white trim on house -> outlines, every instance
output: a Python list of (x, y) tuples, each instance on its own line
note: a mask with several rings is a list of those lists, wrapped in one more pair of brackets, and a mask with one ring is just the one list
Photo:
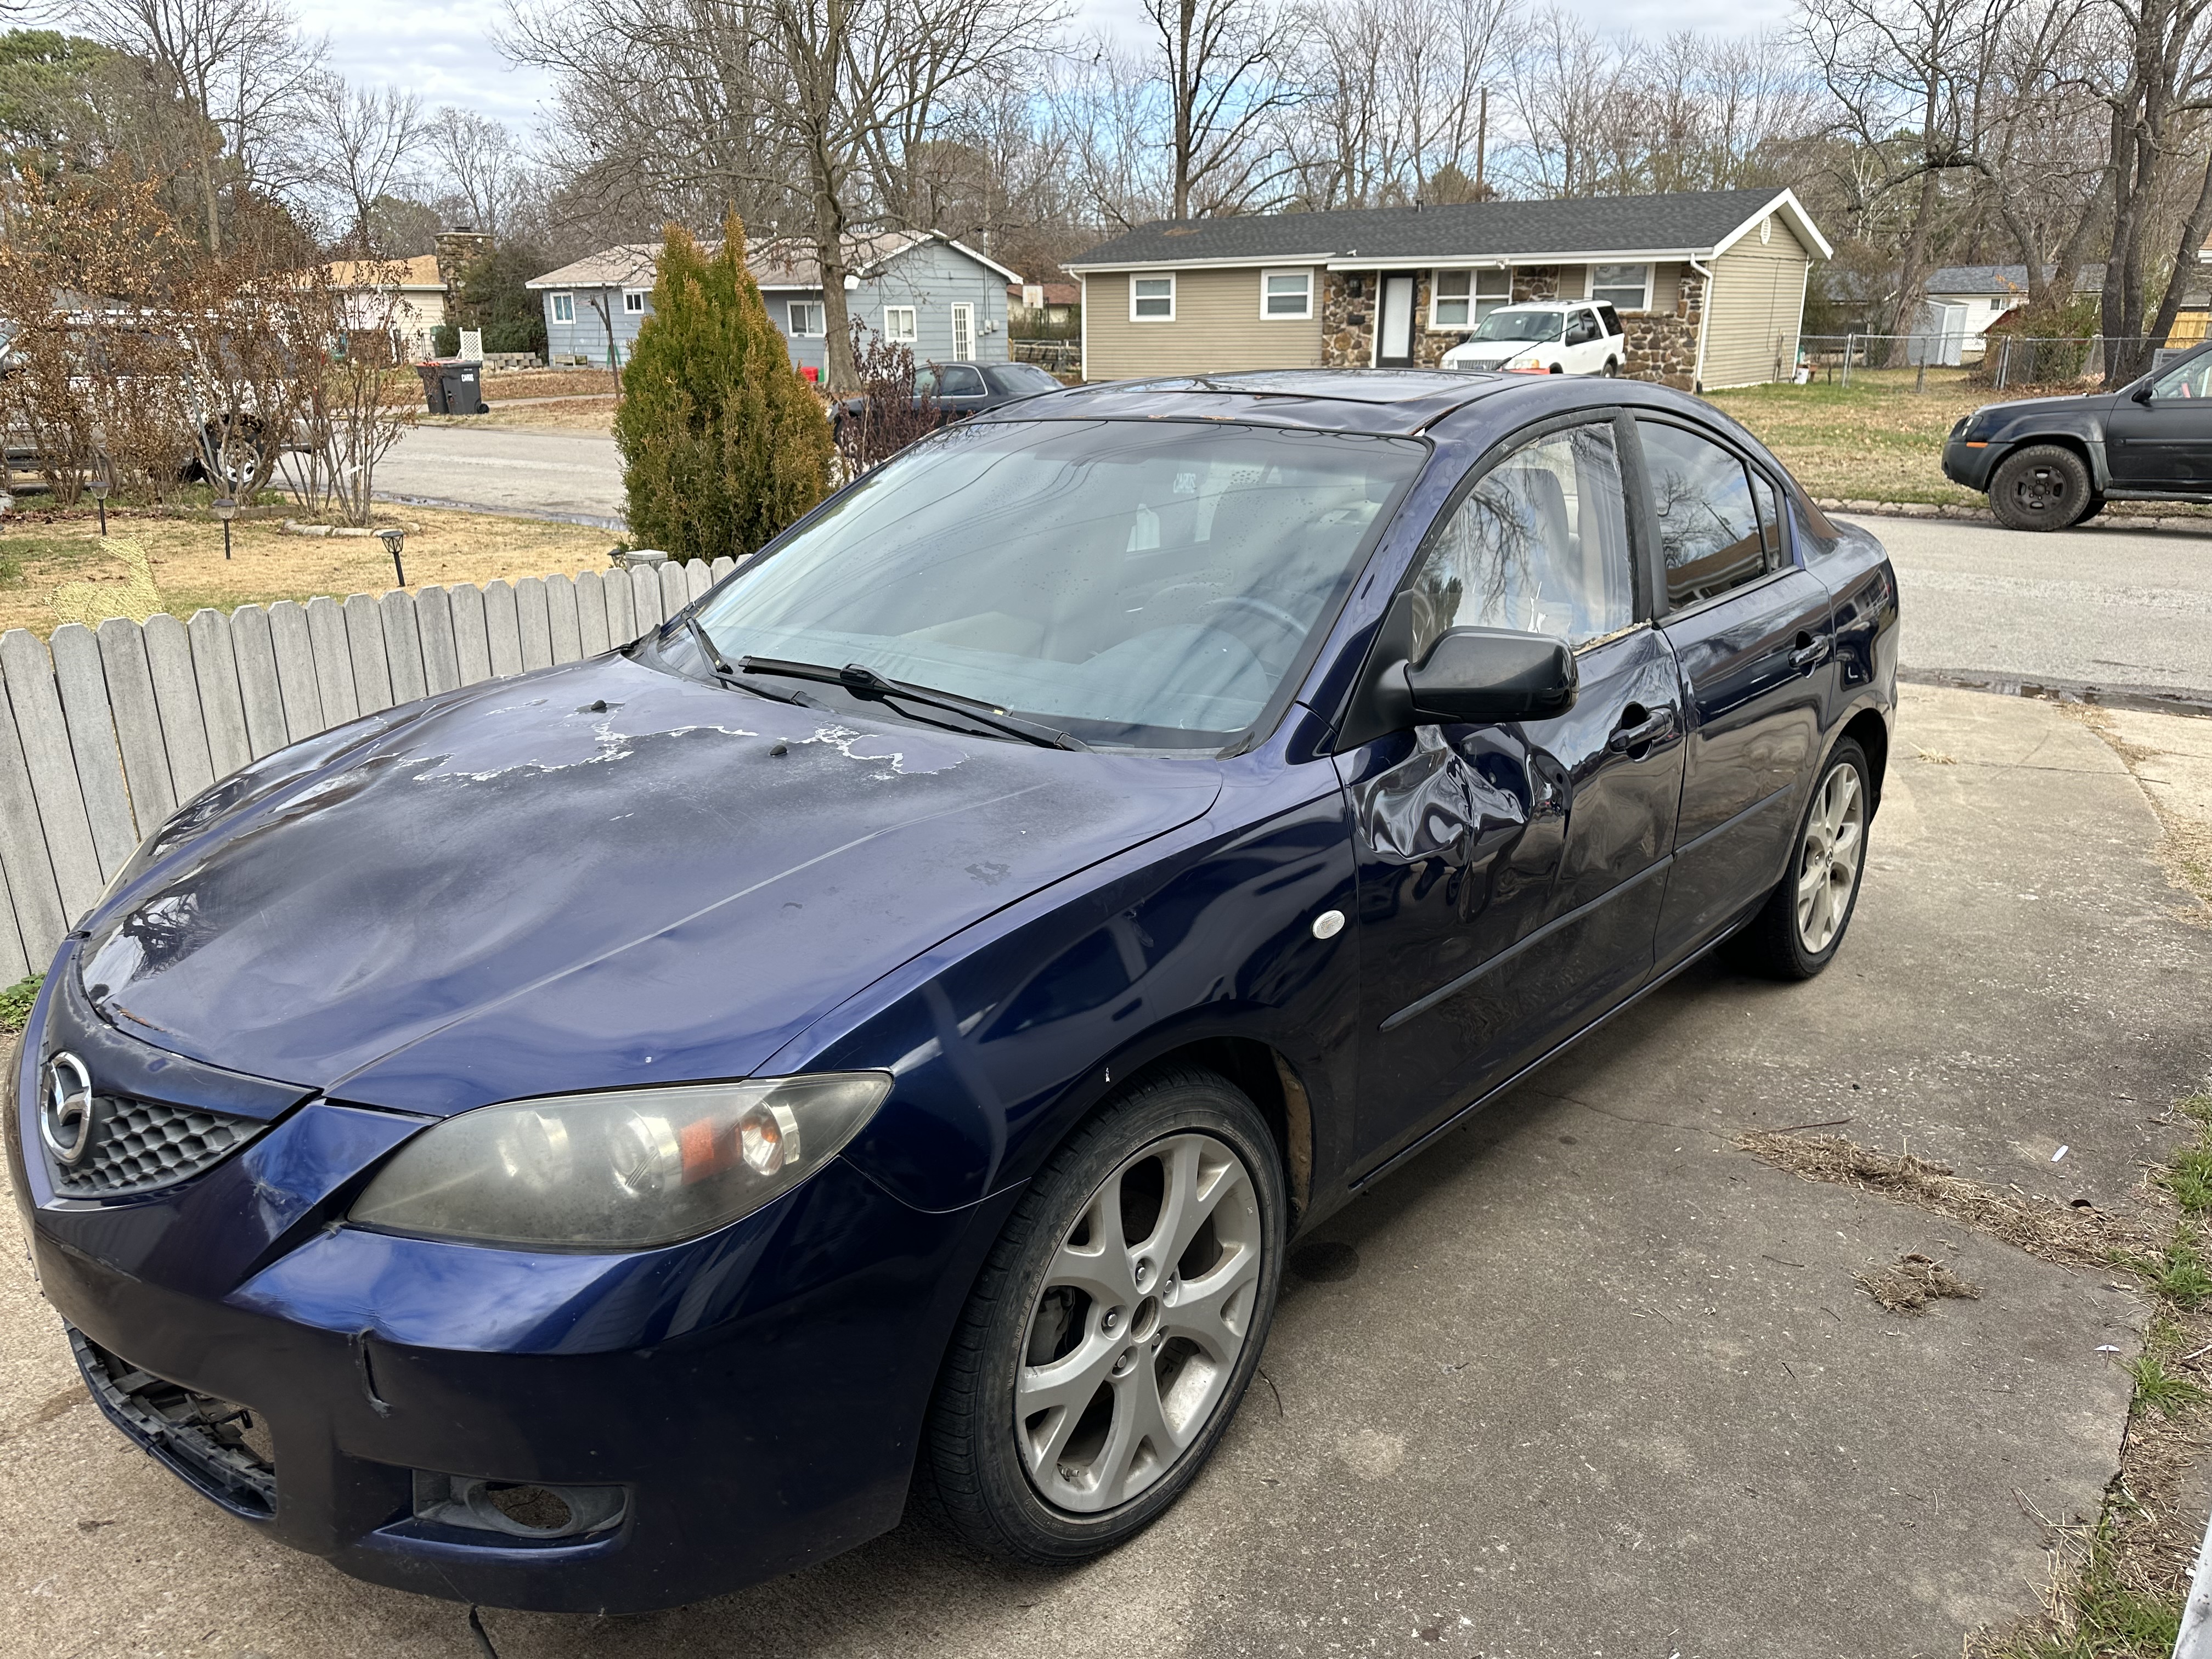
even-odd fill
[[(1608, 261), (1590, 263), (1585, 269), (1584, 292), (1579, 298), (1595, 303), (1611, 303), (1620, 312), (1647, 312), (1650, 309), (1655, 284), (1655, 262)], [(1602, 265), (1614, 268), (1639, 266), (1642, 271), (1641, 298), (1635, 305), (1622, 304), (1618, 299), (1600, 301), (1598, 273)], [(1616, 293), (1624, 290), (1626, 284), (1609, 283), (1604, 285)]]
[(940, 233), (930, 233), (946, 241), (949, 246), (999, 274), (1009, 283), (1019, 285), (1024, 282), (1019, 273), (1012, 270), (960, 241), (951, 238), (942, 237)]
[[(883, 321), (882, 337), (888, 343), (913, 344), (918, 341), (918, 310), (915, 305), (887, 306), (883, 307)], [(895, 316), (903, 316), (903, 331), (892, 321)]]
[[(1176, 319), (1176, 295), (1178, 288), (1175, 270), (1131, 270), (1128, 279), (1129, 319), (1132, 323), (1173, 323)], [(1139, 304), (1153, 302), (1164, 297), (1158, 295), (1139, 295), (1139, 283), (1164, 281), (1167, 283), (1166, 301), (1167, 309), (1164, 314), (1139, 314)]]
[(646, 312), (645, 303), (650, 295), (651, 289), (626, 287), (623, 292), (623, 311), (625, 315), (643, 315)]
[(574, 295), (570, 292), (556, 292), (550, 295), (551, 320), (573, 325), (575, 321)]
[(1833, 247), (1818, 228), (1792, 189), (1785, 188), (1729, 235), (1720, 240), (1705, 257), (1717, 258), (1745, 236), (1757, 230), (1765, 220), (1779, 214), (1787, 215), (1801, 243), (1813, 250), (1815, 257), (1825, 260), (1832, 257)]
[[(1264, 321), (1310, 320), (1314, 317), (1315, 285), (1313, 267), (1265, 267), (1260, 270), (1260, 319)], [(1272, 302), (1277, 297), (1272, 290), (1273, 283), (1279, 278), (1296, 278), (1304, 284), (1302, 301), (1297, 309), (1273, 309)]]
[[(1249, 255), (1233, 258), (1205, 258), (1178, 260), (1064, 264), (1061, 268), (1079, 277), (1090, 274), (1108, 274), (1120, 272), (1145, 272), (1214, 268), (1249, 268), (1261, 262)], [(1331, 252), (1321, 252), (1305, 255), (1280, 256), (1270, 262), (1273, 266), (1323, 264), (1334, 257)]]
[[(1492, 310), (1511, 302), (1513, 266), (1498, 261), (1475, 264), (1450, 264), (1429, 268), (1431, 306), (1425, 328), (1433, 332), (1472, 331), (1486, 314), (1486, 303)], [(1464, 273), (1469, 278), (1467, 295), (1444, 296), (1441, 291), (1441, 277)], [(1468, 311), (1465, 320), (1455, 321), (1441, 319), (1438, 307), (1449, 298), (1455, 301), (1463, 299)], [(1502, 275), (1505, 281), (1502, 293), (1482, 293), (1482, 277)]]
[(1709, 328), (1713, 308), (1714, 273), (1710, 266), (1702, 266), (1694, 259), (1686, 262), (1692, 271), (1700, 277), (1704, 284), (1701, 296), (1697, 349), (1692, 379), (1693, 391), (1702, 391)]

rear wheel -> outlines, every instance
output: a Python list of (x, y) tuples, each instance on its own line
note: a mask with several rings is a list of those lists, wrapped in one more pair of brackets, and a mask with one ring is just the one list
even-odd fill
[(924, 1454), (939, 1509), (962, 1538), (995, 1554), (1037, 1564), (1066, 1563), (1114, 1547), (1148, 1525), (1182, 1493), (1216, 1447), (1257, 1364), (1274, 1308), (1287, 1216), (1279, 1155), (1263, 1120), (1247, 1097), (1213, 1073), (1177, 1070), (1139, 1086), (1082, 1129), (1035, 1178), (989, 1257), (953, 1338), (933, 1406)]
[(1991, 507), (1999, 522), (2015, 530), (2047, 531), (2068, 527), (2087, 515), (2094, 497), (2087, 465), (2075, 452), (2057, 445), (2033, 445), (2006, 458), (1997, 467), (1989, 489)]
[(1732, 953), (1743, 967), (1768, 976), (1785, 980), (1808, 980), (1823, 970), (1839, 947), (1853, 914), (1863, 866), (1872, 799), (1870, 769), (1863, 750), (1856, 740), (1845, 738), (1832, 750), (1806, 809), (1788, 870), (1755, 918), (1731, 941)]

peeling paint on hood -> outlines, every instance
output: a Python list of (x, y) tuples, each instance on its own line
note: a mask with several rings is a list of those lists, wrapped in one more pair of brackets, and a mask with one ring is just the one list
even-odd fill
[(823, 714), (674, 677), (617, 656), (546, 672), (428, 709), (184, 843), (118, 906), (95, 917), (81, 958), (85, 986), (105, 1017), (142, 1040), (228, 1068), (408, 1109), (450, 1110), (483, 1103), (495, 1074), (504, 1096), (744, 1073), (830, 1006), (983, 915), (1205, 812), (1219, 790), (1217, 768), (1202, 759), (1072, 753)]

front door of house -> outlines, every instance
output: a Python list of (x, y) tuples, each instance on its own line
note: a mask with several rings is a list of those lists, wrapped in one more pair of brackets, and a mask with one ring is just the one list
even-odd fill
[(950, 308), (952, 343), (951, 360), (957, 362), (972, 362), (975, 355), (974, 307), (969, 304), (952, 304)]
[(1380, 277), (1376, 364), (1378, 368), (1402, 368), (1413, 366), (1416, 278), (1410, 273), (1390, 273)]

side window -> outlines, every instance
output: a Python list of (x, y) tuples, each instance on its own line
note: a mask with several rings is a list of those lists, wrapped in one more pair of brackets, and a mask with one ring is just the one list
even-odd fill
[(2150, 392), (2153, 399), (2159, 402), (2202, 399), (2212, 396), (2212, 354), (2206, 354), (2170, 370), (2154, 382)]
[(1453, 627), (1483, 626), (1544, 633), (1579, 643), (1628, 628), (1635, 617), (1620, 470), (1610, 422), (1555, 431), (1512, 451), (1487, 472), (1431, 538), (1410, 585), (1415, 597), (1414, 661), (1421, 660), (1438, 636)]
[(1565, 341), (1569, 344), (1583, 344), (1593, 343), (1602, 337), (1601, 325), (1594, 313), (1579, 310), (1572, 313)]
[(974, 368), (964, 364), (947, 364), (940, 368), (940, 395), (950, 397), (979, 397), (984, 394), (985, 389), (981, 373)]
[(1608, 336), (1618, 337), (1624, 334), (1624, 326), (1613, 305), (1606, 303), (1599, 305), (1597, 308)]
[(1745, 465), (1731, 451), (1681, 428), (1638, 421), (1652, 489), (1671, 609), (1686, 609), (1760, 578), (1768, 570), (1765, 545)]
[(1766, 568), (1770, 571), (1779, 570), (1788, 561), (1783, 543), (1778, 497), (1775, 487), (1765, 475), (1754, 469), (1750, 473), (1755, 506), (1765, 546)]

